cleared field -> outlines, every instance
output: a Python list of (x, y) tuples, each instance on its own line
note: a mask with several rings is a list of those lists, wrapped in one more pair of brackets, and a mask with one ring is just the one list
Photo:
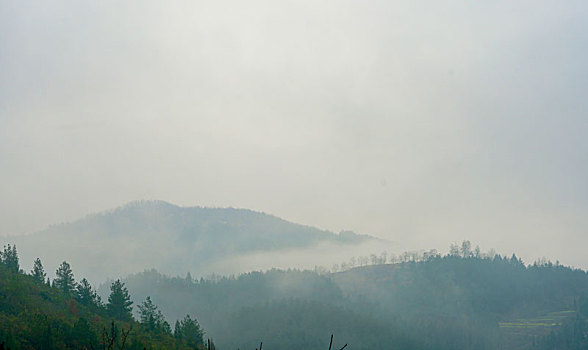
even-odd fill
[(560, 326), (564, 320), (575, 315), (575, 310), (562, 310), (564, 311), (552, 312), (542, 316), (533, 318), (522, 318), (507, 322), (500, 322), (499, 326), (501, 329), (511, 333), (523, 335), (537, 335), (549, 329)]

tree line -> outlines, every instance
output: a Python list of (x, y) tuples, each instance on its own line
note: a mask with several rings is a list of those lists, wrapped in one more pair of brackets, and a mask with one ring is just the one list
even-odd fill
[[(57, 269), (53, 281), (48, 278), (41, 260), (37, 257), (34, 261), (32, 270), (28, 274), (21, 270), (16, 245), (7, 244), (0, 252), (0, 264), (11, 274), (30, 276), (36, 285), (56, 291), (63, 297), (70, 300), (68, 306), (73, 313), (77, 313), (78, 306), (86, 308), (94, 314), (104, 316), (117, 321), (132, 325), (138, 321), (140, 332), (147, 333), (157, 336), (172, 337), (180, 347), (197, 349), (204, 348), (204, 332), (196, 318), (187, 315), (182, 319), (176, 321), (173, 331), (161, 312), (148, 295), (138, 307), (139, 320), (135, 320), (133, 316), (133, 302), (125, 283), (118, 279), (110, 284), (110, 293), (105, 303), (85, 277), (78, 282), (75, 280), (73, 271), (68, 261), (63, 261)], [(88, 332), (89, 328), (85, 319), (79, 319), (72, 328), (81, 327)], [(114, 339), (114, 334), (123, 335), (119, 330), (107, 332), (105, 327), (103, 337)], [(0, 312), (4, 311), (0, 304)], [(88, 338), (95, 338), (95, 334)], [(112, 327), (116, 327), (113, 322)], [(106, 333), (111, 334), (106, 337)]]
[[(318, 265), (314, 267), (314, 272), (321, 274), (335, 273), (347, 271), (356, 267), (370, 266), (390, 264), (399, 264), (413, 262), (424, 262), (433, 259), (444, 257), (437, 249), (429, 249), (431, 250), (411, 251), (407, 251), (397, 254), (385, 251), (379, 254), (372, 254), (360, 256), (354, 256), (345, 261), (338, 264), (334, 264), (330, 267), (322, 266)], [(473, 246), (470, 240), (463, 240), (460, 244), (451, 242), (448, 253), (444, 256), (452, 257), (486, 259), (505, 259), (504, 255), (499, 254), (493, 249), (483, 252), (479, 245)], [(535, 261), (531, 266), (548, 266), (559, 265), (559, 260), (554, 263), (544, 257)], [(523, 262), (514, 253), (515, 260)], [(505, 258), (510, 260), (513, 256)]]

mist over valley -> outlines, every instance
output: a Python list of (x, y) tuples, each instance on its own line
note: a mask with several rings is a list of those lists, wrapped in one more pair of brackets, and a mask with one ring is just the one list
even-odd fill
[(545, 1), (309, 0), (193, 1), (181, 0), (21, 1), (0, 0), (0, 350), (472, 350), (588, 350), (588, 147), (588, 4), (587, 0)]

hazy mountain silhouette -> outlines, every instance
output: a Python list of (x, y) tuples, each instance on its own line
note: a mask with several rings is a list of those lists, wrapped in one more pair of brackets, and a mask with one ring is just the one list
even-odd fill
[[(375, 238), (346, 231), (339, 234), (289, 222), (274, 216), (245, 209), (223, 208), (181, 207), (162, 201), (137, 201), (106, 212), (90, 215), (74, 222), (56, 225), (37, 233), (25, 236), (4, 238), (5, 243), (16, 243), (24, 254), (21, 259), (25, 265), (38, 256), (44, 261), (50, 272), (64, 259), (70, 261), (77, 276), (99, 280), (153, 268), (175, 274), (190, 272), (198, 274), (217, 272), (242, 272), (240, 257), (255, 255), (254, 268), (271, 267), (271, 261), (264, 260), (260, 255), (272, 252), (281, 254), (287, 251), (309, 249), (322, 244), (341, 248), (375, 240)], [(216, 271), (214, 266), (222, 265), (223, 271)]]

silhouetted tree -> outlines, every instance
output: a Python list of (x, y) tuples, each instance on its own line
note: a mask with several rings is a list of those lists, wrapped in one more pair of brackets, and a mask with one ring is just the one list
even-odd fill
[(466, 240), (462, 242), (461, 249), (460, 248), (461, 256), (464, 258), (471, 257), (472, 255), (471, 242), (467, 240)]
[(171, 329), (160, 310), (158, 310), (156, 305), (151, 300), (149, 295), (144, 302), (138, 306), (140, 313), (140, 322), (149, 330), (159, 330), (163, 331), (167, 333), (171, 333)]
[(16, 245), (11, 246), (9, 243), (7, 246), (4, 246), (3, 252), (0, 252), (0, 261), (5, 264), (8, 269), (14, 272), (19, 272), (19, 261), (17, 252)]
[(120, 320), (128, 321), (132, 320), (132, 303), (128, 290), (125, 286), (124, 283), (119, 280), (117, 280), (111, 284), (111, 293), (108, 299), (107, 309), (110, 314), (114, 317)]
[(449, 254), (451, 256), (459, 256), (460, 254), (460, 249), (458, 245), (453, 243), (450, 245), (450, 249)]
[(38, 258), (36, 259), (35, 259), (33, 268), (31, 272), (31, 274), (37, 281), (41, 283), (45, 283), (46, 274), (40, 259)]
[(101, 299), (97, 292), (93, 290), (86, 278), (84, 278), (76, 285), (76, 298), (81, 304), (89, 306), (97, 306), (101, 305)]
[(204, 333), (196, 319), (192, 319), (188, 314), (184, 319), (180, 321), (176, 321), (174, 332), (174, 337), (182, 342), (186, 345), (190, 347), (195, 348), (204, 344), (203, 339)]
[(474, 257), (479, 258), (483, 257), (482, 256), (481, 250), (479, 246), (477, 244), (474, 251)]
[(65, 261), (64, 260), (56, 271), (56, 277), (53, 281), (54, 286), (65, 293), (71, 295), (74, 291), (75, 286), (75, 282), (74, 275), (71, 269), (70, 264)]

